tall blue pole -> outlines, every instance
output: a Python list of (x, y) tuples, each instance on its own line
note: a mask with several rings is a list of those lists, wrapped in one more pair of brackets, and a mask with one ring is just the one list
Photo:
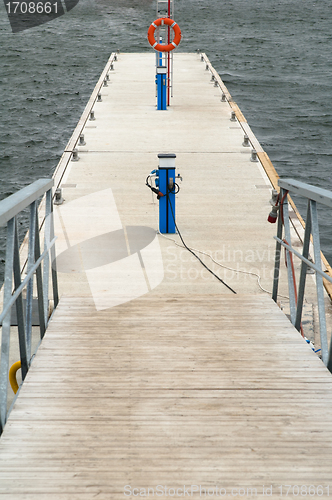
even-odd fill
[(157, 109), (160, 110), (166, 110), (167, 108), (167, 102), (166, 98), (167, 92), (167, 82), (166, 78), (167, 68), (163, 66), (158, 66), (157, 69)]
[(162, 234), (169, 233), (176, 233), (175, 221), (176, 219), (175, 200), (175, 162), (176, 154), (158, 154), (159, 162), (159, 189), (163, 196), (159, 200), (159, 230)]

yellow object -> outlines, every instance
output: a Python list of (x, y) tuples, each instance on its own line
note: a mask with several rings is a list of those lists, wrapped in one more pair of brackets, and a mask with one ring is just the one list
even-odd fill
[(18, 361), (12, 365), (9, 371), (9, 378), (10, 384), (14, 393), (16, 394), (18, 390), (19, 387), (17, 382), (16, 375), (17, 371), (21, 368), (21, 361)]

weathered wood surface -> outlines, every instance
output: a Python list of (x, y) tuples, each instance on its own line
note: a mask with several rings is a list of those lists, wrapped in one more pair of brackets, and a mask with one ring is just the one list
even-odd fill
[[(97, 314), (89, 299), (62, 298), (15, 405), (0, 442), (0, 499), (73, 500), (126, 498), (123, 487), (140, 488), (180, 488), (193, 486), (226, 488), (227, 496), (232, 496), (232, 488), (257, 488), (251, 498), (265, 498), (263, 487), (272, 486), (273, 496), (278, 497), (281, 485), (322, 485), (324, 499), (332, 477), (332, 377), (271, 299), (265, 296), (162, 296), (150, 295)], [(199, 491), (193, 491), (193, 497), (200, 497)]]

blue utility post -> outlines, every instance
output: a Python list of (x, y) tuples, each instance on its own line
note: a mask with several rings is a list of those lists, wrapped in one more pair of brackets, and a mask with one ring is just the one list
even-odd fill
[(157, 69), (157, 73), (156, 77), (157, 83), (157, 109), (160, 110), (166, 110), (167, 108), (167, 98), (166, 100), (167, 91), (166, 93), (167, 87), (167, 83), (166, 79), (167, 69), (165, 66), (158, 66)]
[(159, 200), (159, 231), (164, 234), (167, 233), (176, 233), (175, 220), (176, 215), (175, 204), (175, 162), (176, 154), (158, 154), (159, 162), (159, 191), (164, 194)]

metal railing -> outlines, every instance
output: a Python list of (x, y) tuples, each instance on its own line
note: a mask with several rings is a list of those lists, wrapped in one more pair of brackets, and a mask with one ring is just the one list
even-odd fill
[[(286, 262), (287, 266), (291, 321), (295, 328), (300, 332), (307, 272), (308, 267), (314, 269), (316, 276), (316, 285), (322, 360), (327, 367), (332, 373), (332, 351), (331, 344), (329, 353), (325, 309), (323, 277), (332, 284), (332, 277), (324, 272), (321, 265), (321, 255), (319, 231), (317, 208), (317, 202), (332, 208), (332, 192), (291, 179), (279, 179), (278, 183), (280, 187), (280, 204), (276, 242), (276, 250), (272, 299), (277, 302), (279, 278), (281, 245), (286, 249)], [(305, 226), (302, 255), (291, 246), (291, 232), (287, 198), (288, 192), (307, 198), (307, 214)], [(302, 260), (298, 289), (296, 291), (294, 271), (291, 259), (292, 253)], [(309, 258), (309, 249), (312, 237), (314, 263)], [(282, 238), (283, 226), (285, 234)]]
[[(49, 280), (50, 273), (52, 281), (54, 308), (58, 305), (58, 292), (55, 253), (55, 246), (52, 194), (53, 179), (40, 179), (0, 202), (0, 226), (7, 225), (6, 256), (3, 292), (3, 308), (0, 318), (2, 325), (1, 360), (0, 367), (0, 435), (3, 429), (7, 419), (8, 382), (12, 308), (15, 303), (16, 310), (22, 380), (23, 381), (30, 367), (32, 356), (31, 348), (32, 334), (32, 314), (34, 283), (34, 273), (36, 277), (36, 290), (38, 302), (38, 310), (40, 334), (40, 340), (44, 337), (48, 322)], [(22, 281), (22, 272), (20, 260), (17, 215), (30, 206), (27, 265), (25, 277)], [(43, 231), (44, 249), (42, 254), (40, 247), (40, 234), (38, 218), (37, 200), (45, 194), (45, 217), (42, 224)], [(24, 289), (26, 294), (25, 308), (22, 293)], [(51, 274), (50, 272), (50, 257), (51, 258)]]

